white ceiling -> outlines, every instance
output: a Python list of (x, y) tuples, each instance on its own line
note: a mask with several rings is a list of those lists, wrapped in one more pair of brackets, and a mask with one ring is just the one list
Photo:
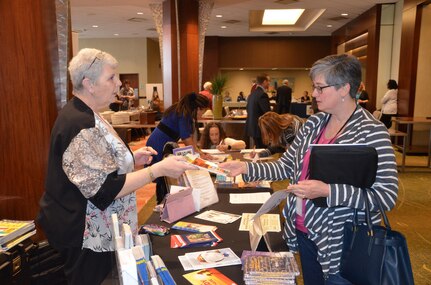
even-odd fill
[[(239, 37), (246, 36), (327, 36), (342, 26), (372, 7), (376, 4), (393, 3), (398, 0), (214, 0), (214, 6), (206, 35), (211, 36)], [(72, 30), (78, 32), (80, 38), (109, 38), (120, 37), (124, 38), (137, 37), (143, 37), (158, 38), (149, 4), (154, 3), (160, 3), (164, 0), (71, 0)], [(249, 32), (249, 11), (268, 9), (302, 8), (309, 9), (326, 9), (323, 13), (306, 31), (298, 32), (282, 32), (275, 34), (271, 34), (263, 32)], [(128, 21), (132, 18), (140, 18), (139, 22)], [(240, 21), (232, 24), (225, 23), (233, 20)], [(348, 13), (348, 17), (341, 17), (341, 13)], [(216, 18), (216, 14), (222, 14), (223, 18)], [(138, 15), (137, 12), (143, 12), (143, 15)], [(222, 30), (221, 26), (228, 27)], [(91, 27), (98, 24), (97, 28)]]

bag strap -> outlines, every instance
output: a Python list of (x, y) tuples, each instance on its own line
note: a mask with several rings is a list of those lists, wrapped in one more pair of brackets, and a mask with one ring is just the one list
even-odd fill
[(375, 190), (370, 188), (369, 190), (372, 194), (377, 203), (383, 220), (385, 227), (389, 230), (391, 230), (391, 227), (388, 219), (384, 209), (383, 208), (381, 201)]

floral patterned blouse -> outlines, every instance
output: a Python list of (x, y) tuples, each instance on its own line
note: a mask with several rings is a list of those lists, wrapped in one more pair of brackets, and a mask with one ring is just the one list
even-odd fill
[(125, 183), (125, 175), (134, 170), (134, 161), (133, 154), (118, 136), (114, 129), (105, 120), (95, 113), (78, 98), (73, 98), (60, 113), (52, 132), (50, 155), (45, 193), (41, 200), (41, 212), (39, 216), (39, 221), (46, 233), (49, 241), (58, 247), (78, 246), (90, 249), (97, 252), (114, 251), (114, 233), (111, 218), (112, 213), (117, 213), (119, 224), (128, 223), (136, 235), (137, 227), (136, 194), (132, 193), (119, 199), (115, 199)]

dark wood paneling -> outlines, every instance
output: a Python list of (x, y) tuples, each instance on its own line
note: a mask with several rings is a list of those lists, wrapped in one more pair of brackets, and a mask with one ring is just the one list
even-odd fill
[(50, 131), (57, 114), (53, 77), (50, 58), (58, 53), (55, 32), (47, 31), (46, 27), (55, 27), (55, 2), (47, 0), (15, 0), (13, 1), (0, 1), (0, 34), (2, 50), (0, 54), (0, 92), (2, 99), (0, 106), (1, 157), (0, 176), (0, 217), (16, 219), (34, 219), (39, 209), (38, 202), (43, 192), (49, 144)]
[(179, 27), (180, 41), (180, 65), (181, 69), (180, 78), (181, 85), (180, 96), (184, 95), (191, 92), (195, 92), (199, 91), (199, 47), (198, 16), (199, 5), (198, 1), (192, 0), (183, 0), (178, 2)]
[[(365, 68), (366, 74), (362, 74), (365, 79), (366, 85), (366, 89), (369, 94), (370, 100), (367, 107), (371, 110), (376, 103), (377, 79), (380, 29), (381, 5), (376, 5), (339, 29), (332, 34), (332, 52), (336, 53), (339, 45), (347, 42), (363, 34), (368, 33), (366, 38), (367, 50), (367, 56), (363, 60), (361, 57), (361, 62)], [(363, 40), (360, 45), (364, 44)], [(349, 45), (346, 46), (350, 49)]]
[(303, 68), (310, 67), (316, 60), (321, 58), (330, 54), (330, 47), (331, 37), (263, 37), (259, 38), (255, 37), (224, 37), (219, 39), (219, 68), (264, 68), (268, 69), (273, 68)]
[(422, 8), (421, 3), (426, 1), (421, 1), (405, 0), (404, 5), (402, 19), (402, 28), (400, 54), (402, 55), (400, 58), (398, 83), (399, 87), (398, 94), (398, 114), (406, 116), (414, 116), (414, 108), (417, 73), (417, 66), (419, 45), (421, 22)]
[[(219, 37), (213, 36), (209, 37), (206, 37), (205, 40), (204, 57), (203, 61), (202, 82), (203, 85), (206, 81), (210, 81), (217, 73), (218, 71), (219, 62), (219, 58), (218, 45)], [(204, 88), (200, 85), (200, 89)]]

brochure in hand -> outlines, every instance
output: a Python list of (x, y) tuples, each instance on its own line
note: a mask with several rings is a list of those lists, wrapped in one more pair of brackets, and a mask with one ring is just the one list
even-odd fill
[(194, 233), (182, 235), (171, 235), (171, 248), (184, 248), (189, 247), (210, 246), (214, 246), (221, 242), (222, 238), (213, 231), (201, 233)]
[(226, 285), (237, 285), (237, 284), (226, 276), (216, 269), (212, 268), (208, 268), (210, 269), (204, 269), (188, 273), (182, 276), (185, 278), (192, 284), (195, 285), (205, 285), (209, 284)]
[(212, 173), (222, 175), (227, 175), (229, 174), (229, 170), (218, 167), (219, 166), (215, 163), (201, 158), (198, 156), (189, 153), (183, 156), (186, 158), (186, 161), (196, 166), (201, 169), (206, 170)]

